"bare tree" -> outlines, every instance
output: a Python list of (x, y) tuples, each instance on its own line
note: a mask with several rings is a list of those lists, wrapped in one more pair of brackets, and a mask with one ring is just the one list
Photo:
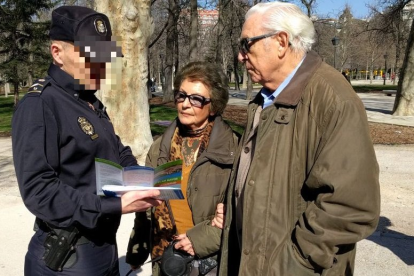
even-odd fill
[(149, 124), (150, 123), (147, 90), (147, 55), (149, 39), (153, 31), (153, 26), (152, 19), (150, 15), (150, 0), (142, 0), (138, 1), (130, 0), (121, 0), (117, 1), (96, 1), (96, 7), (98, 11), (107, 15), (112, 23), (113, 35), (121, 38), (122, 42), (122, 49), (124, 57), (122, 61), (122, 70), (123, 76), (121, 89), (102, 91), (102, 100), (108, 108), (108, 112), (113, 123), (116, 133), (122, 137), (124, 143), (130, 146), (139, 163), (143, 165), (148, 150), (152, 142), (152, 138)]
[(195, 61), (199, 58), (197, 45), (198, 33), (198, 17), (197, 4), (197, 0), (190, 0), (190, 8), (191, 12), (190, 23), (190, 33), (189, 38), (190, 36), (190, 41), (189, 45), (190, 45), (189, 53), (189, 57), (190, 61)]
[(414, 116), (414, 80), (412, 77), (414, 70), (414, 24), (412, 24), (405, 55), (398, 84), (398, 88), (396, 98), (394, 105), (394, 111), (393, 115), (402, 116)]
[(316, 3), (316, 0), (301, 0), (302, 5), (304, 5), (307, 11), (308, 18), (309, 17), (313, 16), (312, 15), (312, 10), (313, 10)]
[(410, 116), (414, 115), (414, 81), (411, 76), (414, 71), (414, 49), (413, 34), (414, 36), (413, 14), (409, 14), (408, 18), (404, 18), (404, 7), (412, 1), (409, 0), (380, 0), (381, 7), (385, 7), (383, 12), (378, 11), (375, 7), (371, 7), (374, 13), (382, 17), (382, 23), (376, 31), (385, 34), (392, 34), (392, 40), (388, 40), (395, 43), (395, 68), (398, 70), (401, 52), (404, 47), (405, 40), (404, 33), (406, 33), (405, 28), (409, 26), (411, 27), (405, 52), (405, 55), (402, 67), (400, 71), (400, 75), (396, 97), (393, 110), (393, 115), (406, 116)]
[(168, 0), (169, 5), (168, 10), (168, 24), (166, 30), (166, 36), (165, 61), (163, 70), (165, 78), (163, 89), (164, 94), (163, 99), (164, 102), (171, 101), (173, 100), (173, 95), (172, 86), (174, 69), (178, 69), (178, 38), (177, 25), (181, 9), (179, 5), (178, 0)]

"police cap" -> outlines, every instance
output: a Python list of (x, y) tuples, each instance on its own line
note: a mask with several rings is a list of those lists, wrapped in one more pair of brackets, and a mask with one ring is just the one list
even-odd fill
[(49, 34), (51, 40), (56, 40), (73, 42), (75, 46), (79, 48), (81, 55), (87, 58), (91, 62), (111, 62), (114, 58), (122, 56), (121, 48), (111, 39), (112, 35), (111, 26), (108, 18), (105, 14), (99, 13), (89, 8), (78, 6), (62, 6), (52, 11), (52, 22)]

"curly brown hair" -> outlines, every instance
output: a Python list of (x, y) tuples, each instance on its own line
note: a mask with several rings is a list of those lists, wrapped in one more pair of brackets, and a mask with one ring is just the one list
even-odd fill
[(222, 114), (227, 104), (229, 98), (228, 85), (228, 79), (221, 67), (215, 64), (203, 61), (197, 61), (195, 62), (191, 62), (184, 66), (178, 73), (175, 78), (174, 83), (174, 93), (177, 93), (183, 81), (187, 80), (192, 82), (197, 81), (201, 82), (209, 89), (211, 102), (211, 106), (210, 110), (216, 115)]

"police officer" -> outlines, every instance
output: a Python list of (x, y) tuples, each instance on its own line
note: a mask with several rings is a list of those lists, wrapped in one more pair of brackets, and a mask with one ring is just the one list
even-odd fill
[(119, 275), (118, 258), (116, 242), (116, 232), (120, 222), (121, 214), (142, 211), (161, 202), (154, 197), (159, 196), (159, 191), (137, 192), (128, 192), (120, 198), (97, 196), (94, 158), (102, 158), (110, 160), (124, 166), (136, 165), (137, 163), (129, 147), (123, 145), (114, 131), (113, 127), (102, 103), (94, 96), (106, 74), (105, 64), (123, 55), (111, 37), (112, 33), (110, 23), (106, 16), (84, 7), (62, 6), (53, 11), (50, 33), (53, 62), (48, 69), (48, 77), (38, 81), (30, 88), (29, 92), (20, 102), (13, 117), (12, 126), (13, 158), (21, 195), (27, 208), (36, 216), (35, 233), (30, 242), (25, 261), (25, 275)]

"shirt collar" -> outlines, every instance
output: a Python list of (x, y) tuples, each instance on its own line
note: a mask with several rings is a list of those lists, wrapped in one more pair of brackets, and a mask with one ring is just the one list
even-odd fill
[(268, 89), (264, 88), (263, 88), (260, 93), (261, 93), (264, 99), (263, 108), (265, 108), (270, 105), (273, 101), (283, 90), (290, 82), (302, 64), (306, 56), (305, 54), (302, 59), (294, 69), (284, 80), (279, 86), (272, 94)]

